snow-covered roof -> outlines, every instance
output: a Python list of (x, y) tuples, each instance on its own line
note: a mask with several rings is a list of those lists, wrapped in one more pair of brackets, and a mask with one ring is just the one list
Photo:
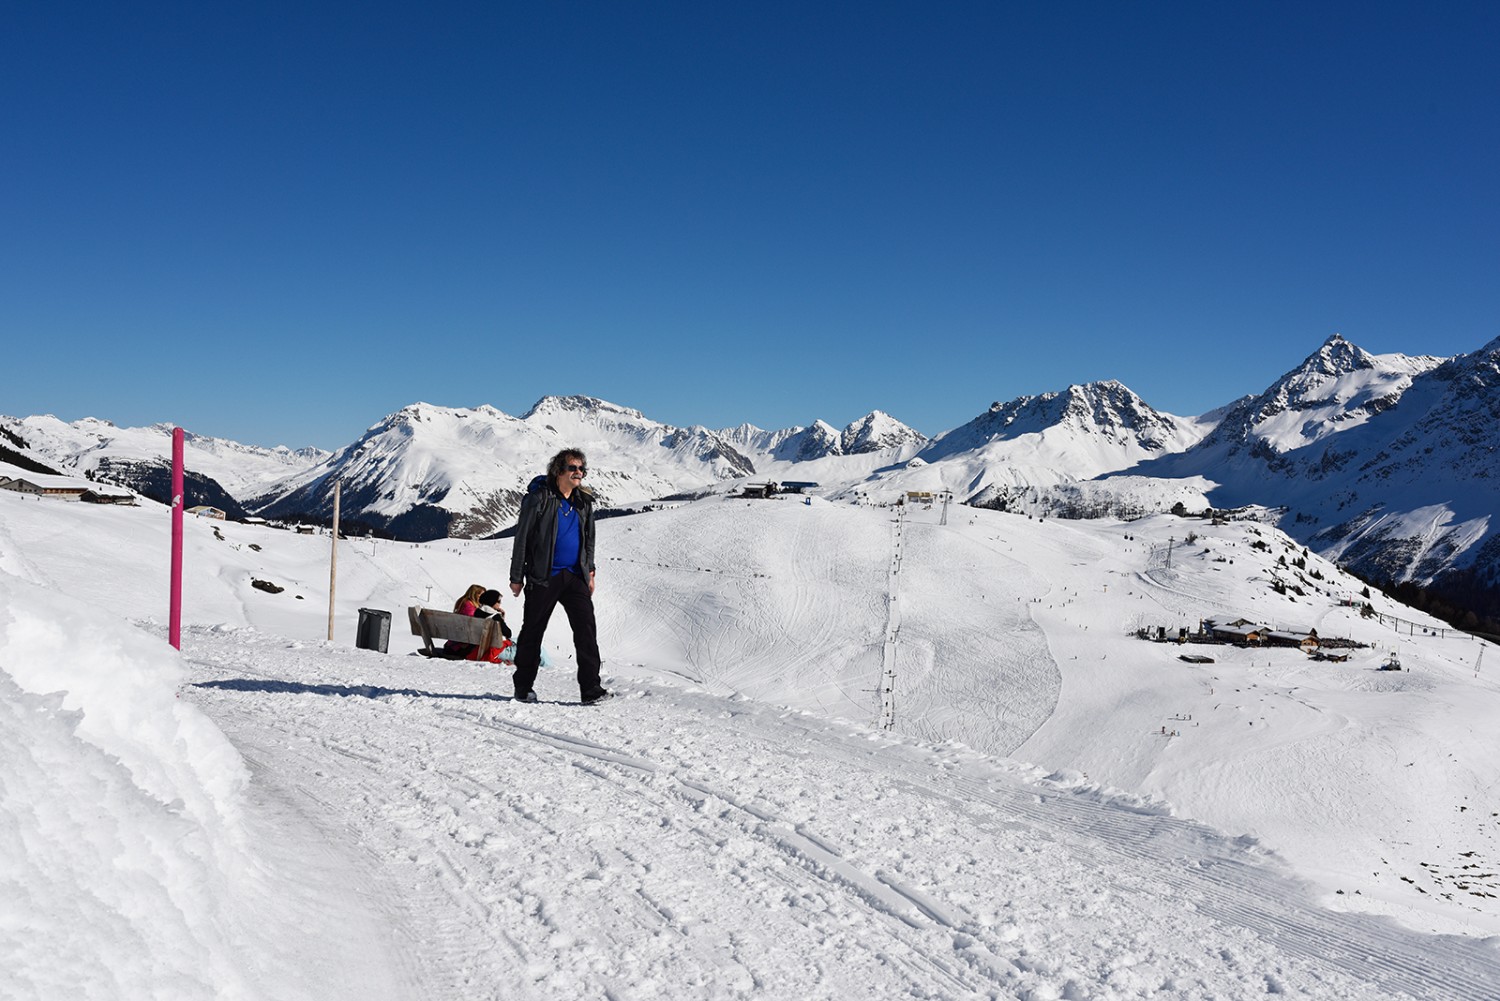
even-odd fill
[(54, 474), (35, 473), (13, 464), (0, 462), (0, 482), (23, 482), (43, 490), (75, 490), (79, 492), (96, 489), (96, 485), (90, 481), (80, 478)]

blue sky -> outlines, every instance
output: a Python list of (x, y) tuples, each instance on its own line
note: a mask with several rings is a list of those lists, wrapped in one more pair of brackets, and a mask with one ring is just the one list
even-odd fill
[(1263, 388), (1337, 331), (1370, 351), (1449, 355), (1474, 350), (1500, 334), (1500, 4), (765, 3), (89, 4), (22, 0), (0, 15), (0, 413), (102, 417), (127, 426), (164, 421), (253, 444), (343, 446), (384, 415), (414, 401), (522, 412), (544, 394), (597, 395), (675, 425), (846, 423), (877, 407), (931, 435), (963, 423), (995, 401), (1115, 377), (1160, 409), (1191, 415)]

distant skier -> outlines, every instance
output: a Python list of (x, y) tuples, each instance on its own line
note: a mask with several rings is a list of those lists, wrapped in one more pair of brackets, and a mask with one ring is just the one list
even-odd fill
[(540, 661), (542, 640), (555, 606), (562, 604), (573, 632), (582, 704), (590, 706), (610, 697), (600, 681), (601, 664), (592, 596), (595, 585), (595, 530), (593, 494), (581, 485), (587, 473), (587, 460), (581, 451), (567, 448), (551, 458), (546, 475), (534, 478), (520, 506), (509, 575), (512, 593), (518, 597), (525, 590), (523, 622), (516, 649), (513, 679), (516, 701), (537, 702), (533, 688)]

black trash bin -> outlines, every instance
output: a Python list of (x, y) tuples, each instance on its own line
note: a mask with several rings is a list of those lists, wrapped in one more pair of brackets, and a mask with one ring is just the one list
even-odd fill
[(378, 609), (360, 608), (356, 642), (356, 646), (361, 649), (376, 650), (383, 653), (387, 652), (391, 621), (391, 612)]

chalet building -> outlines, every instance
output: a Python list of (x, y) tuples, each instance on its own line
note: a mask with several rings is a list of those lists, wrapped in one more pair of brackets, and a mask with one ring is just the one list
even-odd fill
[(187, 513), (192, 514), (201, 518), (207, 518), (215, 520), (226, 520), (226, 512), (221, 509), (207, 505), (199, 505), (187, 509)]
[(95, 483), (85, 479), (57, 474), (36, 473), (12, 464), (0, 462), (0, 489), (37, 497), (97, 503), (135, 504), (135, 495), (126, 489)]
[(7, 466), (0, 469), (0, 489), (41, 497), (74, 501), (82, 500), (85, 493), (93, 489), (94, 485), (88, 481), (62, 475), (33, 473), (16, 467)]
[(1205, 620), (1203, 624), (1203, 632), (1221, 642), (1256, 644), (1262, 643), (1270, 630), (1249, 620), (1241, 618), (1231, 621), (1213, 619)]
[(82, 500), (91, 503), (135, 506), (137, 502), (134, 494), (118, 489), (111, 489), (97, 484), (92, 488), (84, 493)]
[(1315, 630), (1305, 632), (1281, 630), (1273, 630), (1265, 634), (1264, 641), (1267, 645), (1293, 647), (1297, 647), (1310, 653), (1320, 649), (1321, 643)]

